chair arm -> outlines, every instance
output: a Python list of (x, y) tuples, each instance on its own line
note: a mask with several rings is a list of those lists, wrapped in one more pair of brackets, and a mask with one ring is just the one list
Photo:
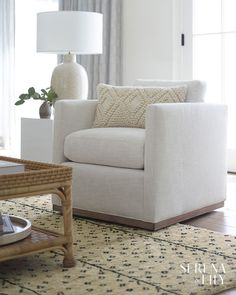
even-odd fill
[(64, 153), (64, 141), (66, 136), (71, 133), (82, 129), (86, 129), (91, 128), (93, 123), (97, 104), (97, 100), (60, 100), (56, 102), (55, 107), (54, 130), (53, 155), (53, 163), (60, 163), (66, 160)]
[(225, 200), (226, 190), (226, 177), (227, 173), (226, 160), (227, 122), (227, 106), (218, 104), (196, 103), (177, 103), (175, 104), (157, 104), (151, 105), (147, 108), (146, 119), (146, 125), (144, 183), (144, 213), (146, 217), (153, 216), (156, 222), (180, 215), (190, 211), (221, 202)]

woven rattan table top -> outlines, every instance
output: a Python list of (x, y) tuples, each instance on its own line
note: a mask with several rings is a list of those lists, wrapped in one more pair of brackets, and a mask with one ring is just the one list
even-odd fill
[(72, 168), (61, 165), (58, 165), (18, 159), (14, 158), (0, 156), (0, 160), (26, 164), (25, 165), (25, 171), (22, 173), (0, 175), (0, 196), (5, 195), (7, 190), (11, 190), (23, 188), (31, 190), (33, 186), (39, 186), (48, 185), (58, 183), (62, 184), (68, 182), (72, 181)]

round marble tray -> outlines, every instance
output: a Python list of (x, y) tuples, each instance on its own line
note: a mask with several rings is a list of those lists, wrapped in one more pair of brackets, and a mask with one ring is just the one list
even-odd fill
[(16, 242), (21, 240), (25, 238), (30, 235), (31, 231), (31, 222), (28, 220), (21, 217), (13, 216), (11, 215), (9, 216), (13, 225), (14, 231), (14, 233), (5, 234), (0, 236), (0, 246)]

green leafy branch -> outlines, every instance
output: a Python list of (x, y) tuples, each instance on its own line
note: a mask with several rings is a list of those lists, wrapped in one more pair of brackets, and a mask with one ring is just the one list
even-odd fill
[(42, 100), (49, 103), (51, 105), (53, 104), (58, 96), (57, 95), (51, 86), (45, 89), (41, 89), (41, 93), (36, 92), (34, 87), (30, 87), (28, 90), (28, 93), (24, 93), (19, 96), (19, 100), (17, 101), (16, 101), (15, 105), (21, 105), (31, 98), (37, 100)]

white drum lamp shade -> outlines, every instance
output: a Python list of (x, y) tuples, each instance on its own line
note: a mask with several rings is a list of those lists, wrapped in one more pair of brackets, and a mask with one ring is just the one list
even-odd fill
[(103, 17), (100, 13), (76, 11), (57, 11), (55, 12), (45, 12), (37, 14), (37, 51), (40, 52), (62, 54), (66, 54), (64, 58), (64, 63), (56, 67), (53, 72), (51, 83), (51, 85), (57, 94), (59, 99), (86, 99), (88, 91), (88, 80), (86, 71), (83, 67), (75, 62), (75, 54), (102, 54), (102, 43)]

